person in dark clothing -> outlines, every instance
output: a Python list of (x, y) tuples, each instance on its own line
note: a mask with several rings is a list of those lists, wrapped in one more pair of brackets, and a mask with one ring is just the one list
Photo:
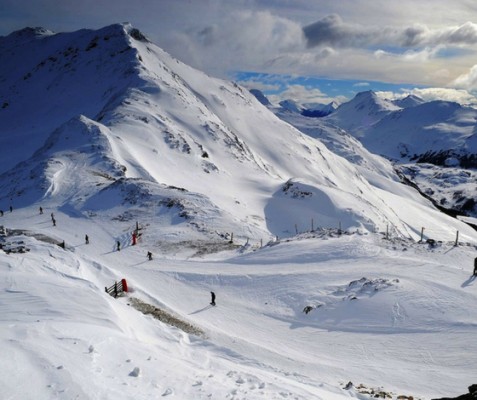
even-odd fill
[(85, 238), (85, 244), (89, 244), (89, 237), (86, 233)]
[(53, 226), (56, 226), (56, 220), (54, 217), (52, 220)]
[(476, 276), (477, 276), (477, 256), (474, 260), (474, 268), (473, 275)]
[(117, 241), (116, 243), (117, 247), (117, 251), (120, 251), (120, 241)]
[(147, 253), (148, 260), (152, 260), (152, 254), (149, 250)]
[(43, 214), (43, 209), (40, 205), (39, 209), (39, 213), (42, 214)]
[(211, 303), (209, 303), (213, 306), (215, 306), (216, 305), (215, 300), (216, 296), (214, 292), (211, 291), (210, 294), (211, 292)]

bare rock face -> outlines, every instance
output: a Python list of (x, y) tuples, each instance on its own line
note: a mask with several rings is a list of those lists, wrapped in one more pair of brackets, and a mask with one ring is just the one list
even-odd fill
[(477, 384), (473, 384), (468, 387), (469, 393), (461, 395), (457, 397), (453, 398), (448, 398), (432, 399), (435, 400), (473, 400), (477, 399)]

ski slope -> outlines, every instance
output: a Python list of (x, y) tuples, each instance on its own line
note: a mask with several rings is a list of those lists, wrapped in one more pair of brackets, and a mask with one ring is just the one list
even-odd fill
[[(48, 206), (42, 215), (32, 207), (5, 213), (2, 223), (18, 229), (29, 229), (66, 243), (66, 249), (28, 236), (8, 237), (6, 242), (23, 241), (30, 251), (23, 253), (0, 254), (2, 322), (1, 339), (5, 355), (0, 362), (5, 398), (69, 399), (112, 398), (120, 399), (170, 396), (174, 398), (325, 399), (366, 398), (355, 388), (346, 391), (343, 386), (350, 381), (371, 388), (381, 388), (395, 395), (411, 395), (422, 399), (461, 393), (475, 378), (476, 330), (476, 280), (469, 278), (476, 245), (442, 243), (435, 247), (399, 239), (384, 240), (382, 236), (367, 234), (307, 233), (259, 248), (257, 242), (223, 252), (207, 254), (213, 243), (202, 243), (203, 254), (195, 257), (186, 246), (169, 254), (159, 252), (151, 241), (158, 226), (145, 223), (141, 240), (136, 246), (131, 246), (128, 222), (105, 223), (99, 216), (88, 218), (68, 215), (55, 210), (56, 227), (51, 224)], [(191, 335), (140, 313), (128, 305), (130, 296), (166, 310), (204, 331), (204, 338)], [(104, 287), (126, 278), (131, 291), (128, 296), (115, 299), (104, 292)], [(217, 294), (217, 307), (208, 306), (211, 289)], [(308, 314), (301, 312), (307, 304), (315, 308)], [(116, 239), (123, 243), (120, 253), (115, 248)], [(152, 261), (147, 260), (146, 254), (151, 249), (154, 255)], [(86, 231), (91, 244), (83, 243)], [(28, 375), (29, 385), (21, 384)]]

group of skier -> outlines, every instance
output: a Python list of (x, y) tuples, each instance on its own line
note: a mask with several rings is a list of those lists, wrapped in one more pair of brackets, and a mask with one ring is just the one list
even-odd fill
[[(138, 226), (136, 223), (136, 229), (133, 233), (132, 238), (132, 243), (134, 246), (137, 242), (137, 239), (141, 236), (138, 233)], [(216, 306), (216, 294), (211, 290), (211, 299), (210, 306)], [(151, 251), (147, 251), (146, 255), (149, 261), (153, 260), (153, 255)], [(56, 226), (56, 221), (53, 211), (50, 215), (53, 226)], [(116, 242), (116, 247), (117, 251), (121, 251), (121, 243), (118, 239)], [(67, 247), (64, 240), (58, 244), (58, 245), (64, 249)], [(476, 257), (474, 268), (474, 275), (477, 275), (477, 259)], [(90, 243), (88, 234), (85, 234), (85, 245)], [(44, 210), (40, 205), (39, 210), (39, 214), (42, 215)], [(13, 208), (14, 207), (10, 206), (10, 212), (13, 212)], [(0, 216), (3, 216), (3, 211), (0, 210)]]

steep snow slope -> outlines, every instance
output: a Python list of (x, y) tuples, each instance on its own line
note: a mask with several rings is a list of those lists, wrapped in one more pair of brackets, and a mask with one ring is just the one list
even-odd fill
[[(0, 70), (0, 116), (3, 132), (0, 138), (0, 147), (11, 150), (3, 152), (0, 162), (0, 172), (12, 167), (18, 162), (25, 159), (40, 147), (52, 132), (62, 124), (81, 114), (94, 119), (107, 101), (114, 96), (118, 96), (138, 77), (133, 72), (135, 56), (134, 50), (129, 44), (119, 25), (96, 31), (86, 30), (70, 33), (54, 34), (42, 28), (33, 29), (28, 28), (0, 38), (0, 52), (2, 59)], [(10, 151), (19, 148), (23, 151)]]
[[(0, 181), (5, 209), (12, 202), (16, 207), (48, 201), (59, 209), (85, 216), (95, 211), (96, 197), (106, 203), (112, 218), (125, 218), (122, 207), (126, 204), (138, 206), (126, 214), (130, 220), (144, 217), (144, 210), (157, 221), (163, 215), (180, 222), (176, 227), (191, 226), (206, 236), (224, 237), (233, 232), (244, 238), (267, 238), (291, 235), (310, 226), (309, 220), (316, 218), (318, 226), (329, 226), (372, 231), (390, 229), (402, 235), (414, 237), (421, 224), (403, 210), (398, 215), (383, 192), (384, 180), (377, 190), (353, 165), (330, 151), (319, 141), (303, 134), (278, 118), (257, 101), (253, 95), (234, 84), (212, 78), (177, 61), (151, 43), (138, 31), (126, 23), (92, 31), (54, 35), (40, 32), (14, 49), (17, 60), (28, 60), (23, 50), (37, 54), (23, 69), (32, 71), (28, 78), (20, 82), (12, 67), (2, 74), (14, 82), (6, 92), (13, 100), (1, 113), (2, 120), (22, 133), (23, 140), (31, 147), (43, 136), (46, 143), (32, 157), (3, 175)], [(457, 230), (471, 239), (473, 233), (459, 222), (442, 217), (430, 210), (432, 226), (448, 225), (450, 236)], [(38, 111), (26, 93), (30, 88), (34, 89), (46, 119)], [(10, 153), (15, 159), (24, 159), (29, 150), (19, 147)], [(21, 110), (26, 121), (16, 126), (14, 115)], [(17, 33), (4, 38), (3, 46), (14, 44)], [(33, 135), (30, 126), (42, 126), (30, 143), (24, 139)], [(57, 55), (51, 66), (45, 67), (52, 53)], [(36, 69), (32, 67), (39, 59), (47, 60)], [(47, 139), (47, 129), (56, 124), (56, 128)], [(303, 220), (302, 208), (307, 209), (310, 215)], [(209, 219), (203, 214), (206, 208), (214, 217)]]

